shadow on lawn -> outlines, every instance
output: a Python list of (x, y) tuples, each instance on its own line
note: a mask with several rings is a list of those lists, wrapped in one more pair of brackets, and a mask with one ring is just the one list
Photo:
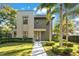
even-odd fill
[(25, 43), (7, 43), (3, 44), (0, 44), (0, 48), (5, 47), (14, 46), (18, 46), (23, 44)]
[[(22, 52), (23, 53), (19, 56), (25, 56), (25, 55), (30, 53), (32, 48), (28, 48), (26, 49), (25, 47), (24, 49), (16, 50), (6, 51), (4, 52), (0, 52), (0, 56), (17, 56), (17, 52), (18, 53)], [(23, 51), (24, 51), (25, 52), (23, 52)]]

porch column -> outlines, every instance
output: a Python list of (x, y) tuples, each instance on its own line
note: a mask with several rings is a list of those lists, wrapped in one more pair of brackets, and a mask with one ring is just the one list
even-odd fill
[(40, 32), (40, 42), (41, 40), (41, 30)]

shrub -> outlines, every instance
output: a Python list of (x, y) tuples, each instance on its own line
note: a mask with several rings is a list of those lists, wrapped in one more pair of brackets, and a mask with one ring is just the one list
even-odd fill
[(0, 43), (4, 43), (11, 42), (33, 42), (32, 39), (33, 38), (0, 38)]
[(75, 51), (79, 54), (79, 50)]
[(62, 48), (58, 46), (54, 46), (56, 47), (52, 47), (52, 52), (57, 55), (61, 55), (63, 51), (63, 48)]
[(63, 45), (69, 47), (73, 47), (74, 45), (73, 44), (68, 42), (69, 43), (64, 42)]
[(63, 46), (67, 46), (67, 43), (65, 42), (64, 41)]
[(67, 47), (72, 47), (75, 46), (71, 43), (67, 43)]
[(56, 44), (53, 42), (47, 42), (43, 45), (47, 46), (51, 46)]
[(59, 42), (59, 35), (57, 34), (52, 36), (52, 40), (56, 42)]
[(55, 46), (53, 47), (52, 48), (52, 53), (53, 53), (57, 55), (64, 55), (62, 56), (67, 55), (65, 56), (71, 55), (71, 52), (73, 52), (73, 49), (69, 48), (66, 48)]
[(63, 55), (67, 55), (68, 56), (72, 54), (70, 53), (74, 50), (70, 48), (65, 48), (63, 51)]
[(79, 47), (78, 48), (79, 50)]
[(72, 42), (76, 42), (79, 43), (79, 36), (77, 35), (73, 36), (69, 36), (68, 40)]

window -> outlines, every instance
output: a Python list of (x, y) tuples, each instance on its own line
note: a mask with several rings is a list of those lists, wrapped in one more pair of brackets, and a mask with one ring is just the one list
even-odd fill
[(35, 20), (36, 23), (40, 22), (38, 21), (40, 20)]
[(28, 32), (27, 31), (23, 31), (23, 37), (28, 37)]
[(16, 31), (14, 31), (14, 37), (16, 37)]
[(23, 16), (23, 24), (28, 24), (28, 16)]

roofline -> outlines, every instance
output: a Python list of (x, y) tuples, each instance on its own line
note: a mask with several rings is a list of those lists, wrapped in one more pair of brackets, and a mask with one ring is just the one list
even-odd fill
[(46, 15), (36, 15), (33, 17), (46, 17)]

